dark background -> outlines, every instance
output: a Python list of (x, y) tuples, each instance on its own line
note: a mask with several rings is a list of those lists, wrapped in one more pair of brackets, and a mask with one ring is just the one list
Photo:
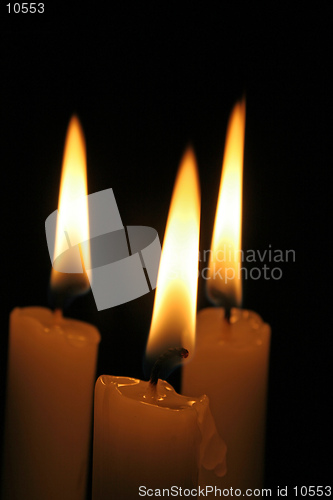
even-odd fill
[[(74, 111), (79, 115), (86, 137), (89, 193), (112, 187), (124, 225), (146, 225), (156, 228), (162, 241), (176, 171), (183, 151), (190, 141), (198, 159), (202, 193), (201, 250), (209, 248), (219, 184), (226, 127), (229, 114), (236, 100), (246, 93), (247, 111), (244, 171), (243, 249), (295, 249), (297, 262), (282, 263), (282, 280), (252, 280), (244, 282), (243, 308), (256, 310), (272, 327), (267, 430), (266, 487), (330, 484), (331, 416), (329, 405), (331, 397), (331, 328), (329, 294), (330, 177), (331, 99), (328, 77), (330, 64), (329, 16), (294, 10), (289, 12), (233, 9), (144, 3), (105, 11), (96, 6), (71, 12), (64, 8), (46, 6), (46, 14), (9, 14), (2, 6), (1, 79), (1, 184), (2, 214), (1, 383), (2, 395), (5, 387), (9, 313), (15, 306), (46, 305), (50, 265), (44, 229), (45, 219), (57, 206), (63, 147), (68, 121)], [(142, 360), (153, 307), (153, 293), (118, 307), (98, 312), (91, 293), (75, 301), (65, 314), (96, 324), (102, 335), (97, 373), (143, 377)], [(203, 283), (199, 282), (198, 309), (206, 306)], [(169, 379), (179, 388), (179, 373)]]

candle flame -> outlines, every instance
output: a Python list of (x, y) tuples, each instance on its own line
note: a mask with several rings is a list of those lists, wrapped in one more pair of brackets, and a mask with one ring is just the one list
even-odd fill
[(211, 245), (211, 249), (208, 273), (207, 292), (210, 299), (219, 306), (224, 298), (230, 306), (241, 305), (242, 295), (240, 272), (241, 264), (241, 233), (242, 199), (243, 158), (244, 150), (245, 122), (245, 99), (236, 104), (231, 114), (228, 125), (217, 208)]
[(195, 155), (190, 147), (185, 153), (181, 161), (173, 192), (165, 233), (158, 275), (155, 299), (152, 320), (147, 347), (147, 354), (149, 358), (155, 359), (169, 348), (185, 347), (191, 355), (194, 347), (198, 275), (198, 260), (200, 209), (200, 190)]
[(86, 291), (90, 285), (85, 269), (91, 269), (89, 238), (89, 220), (87, 194), (88, 196), (87, 181), (86, 152), (83, 130), (77, 117), (73, 116), (70, 121), (67, 132), (64, 151), (59, 196), (57, 225), (55, 242), (54, 255), (59, 259), (57, 268), (65, 269), (67, 271), (59, 272), (53, 266), (51, 276), (51, 286), (55, 289), (67, 289), (74, 294)]

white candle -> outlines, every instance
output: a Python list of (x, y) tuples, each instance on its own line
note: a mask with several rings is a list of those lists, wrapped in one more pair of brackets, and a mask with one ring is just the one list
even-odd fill
[(183, 372), (182, 393), (196, 395), (206, 393), (210, 399), (212, 411), (219, 432), (225, 440), (228, 448), (228, 471), (225, 478), (210, 477), (203, 471), (199, 482), (214, 484), (221, 488), (238, 488), (244, 493), (247, 488), (262, 488), (264, 464), (265, 413), (270, 333), (270, 327), (255, 313), (231, 307), (241, 303), (241, 234), (242, 180), (243, 156), (245, 125), (245, 101), (236, 105), (231, 115), (228, 127), (219, 197), (212, 240), (209, 267), (205, 270), (208, 296), (215, 305), (226, 305), (227, 320), (223, 308), (208, 308), (199, 313), (197, 319), (197, 346), (192, 362), (184, 366)]
[(177, 394), (167, 382), (159, 380), (157, 388), (157, 397), (152, 396), (148, 387), (149, 383), (132, 378), (108, 376), (104, 375), (97, 380), (95, 391), (94, 422), (93, 493), (93, 500), (134, 499), (139, 497), (139, 492), (149, 494), (153, 491), (157, 496), (165, 487), (170, 492), (172, 486), (193, 491), (197, 486), (198, 472), (200, 465), (213, 470), (217, 474), (225, 474), (225, 446), (218, 435), (209, 409), (208, 398), (204, 396), (200, 398), (188, 398)]
[[(91, 426), (93, 394), (98, 344), (101, 338), (95, 327), (82, 322), (63, 318), (60, 309), (54, 313), (47, 309), (36, 307), (13, 310), (10, 319), (10, 329), (3, 488), (4, 500), (21, 499), (41, 500), (52, 499), (84, 500), (86, 493), (87, 468)], [(59, 202), (59, 216), (55, 238), (54, 254), (57, 258), (58, 270), (52, 269), (51, 282), (60, 306), (71, 296), (89, 289), (89, 279), (83, 268), (90, 269), (90, 249), (88, 244), (81, 248), (72, 242), (89, 241), (89, 228), (87, 198), (86, 157), (83, 132), (77, 118), (73, 117), (69, 124), (64, 153)], [(66, 269), (69, 264), (74, 265), (74, 269)], [(76, 201), (76, 210), (72, 209)]]
[(237, 309), (233, 309), (230, 325), (224, 318), (224, 310), (220, 308), (208, 308), (199, 312), (197, 319), (197, 342), (193, 361), (183, 367), (182, 393), (186, 395), (193, 394), (198, 395), (204, 393), (208, 395), (211, 409), (219, 434), (225, 439), (228, 450), (227, 460), (228, 468), (226, 476), (220, 478), (201, 470), (200, 484), (213, 484), (221, 488), (238, 488), (244, 491), (248, 488), (262, 488), (264, 465), (265, 411), (266, 407), (267, 378), (270, 335), (270, 327), (254, 312)]
[(33, 500), (58, 499), (81, 500), (85, 498), (91, 426), (94, 381), (96, 368), (97, 351), (100, 336), (96, 328), (84, 322), (63, 318), (47, 309), (39, 307), (15, 308), (10, 317), (9, 355), (6, 412), (4, 466), (2, 498), (8, 500), (18, 499)]
[[(200, 464), (218, 474), (225, 474), (225, 446), (217, 434), (208, 406), (208, 400), (205, 396), (200, 398), (184, 397), (176, 394), (171, 386), (162, 380), (156, 386), (134, 379), (103, 376), (98, 379), (95, 390), (93, 484), (93, 500), (117, 499), (122, 498), (131, 499), (138, 498), (140, 485), (151, 497), (151, 493), (162, 496), (162, 491), (165, 487), (171, 496), (172, 486), (190, 491), (197, 488), (198, 469)], [(171, 202), (159, 269), (152, 321), (147, 348), (151, 363), (157, 359), (169, 362), (170, 347), (174, 353), (182, 346), (192, 353), (196, 308), (200, 204), (199, 185), (195, 159), (192, 151), (188, 150), (184, 155), (178, 173)], [(154, 366), (152, 381), (158, 378)]]

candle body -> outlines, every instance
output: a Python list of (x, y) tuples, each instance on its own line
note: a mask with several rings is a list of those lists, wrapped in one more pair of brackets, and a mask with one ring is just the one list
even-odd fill
[(157, 386), (158, 398), (149, 397), (148, 383), (133, 378), (104, 376), (97, 380), (95, 390), (94, 425), (93, 492), (93, 500), (109, 500), (122, 498), (135, 499), (139, 497), (139, 487), (154, 489), (170, 488), (173, 486), (191, 489), (196, 488), (200, 463), (220, 474), (225, 474), (225, 445), (218, 435), (209, 408), (208, 398), (204, 396), (200, 398), (188, 398), (178, 395), (171, 386), (160, 379)]
[(256, 313), (234, 309), (230, 325), (224, 320), (224, 310), (220, 308), (208, 308), (199, 312), (197, 319), (197, 345), (192, 361), (183, 366), (182, 393), (198, 395), (204, 391), (209, 397), (212, 412), (218, 431), (225, 441), (228, 449), (228, 470), (225, 478), (214, 478), (201, 471), (200, 484), (214, 484), (221, 488), (240, 488), (244, 494), (246, 488), (261, 488), (263, 481), (266, 400), (270, 333), (270, 328)]
[(12, 310), (10, 318), (9, 357), (8, 370), (3, 480), (3, 499), (46, 500), (44, 499), (81, 500), (85, 498), (92, 412), (93, 392), (98, 345), (100, 336), (96, 328), (80, 321), (58, 318), (48, 309), (36, 307)]

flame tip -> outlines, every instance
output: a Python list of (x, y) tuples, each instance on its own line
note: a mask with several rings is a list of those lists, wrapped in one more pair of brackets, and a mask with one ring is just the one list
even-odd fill
[(187, 148), (186, 146), (184, 155), (189, 154), (189, 153), (195, 156), (193, 144), (192, 146), (192, 143), (188, 143)]
[(188, 145), (184, 152), (182, 157), (181, 164), (186, 161), (189, 160), (190, 160), (193, 162), (193, 166), (197, 169), (197, 164), (196, 157), (194, 149), (191, 144), (189, 145)]
[(84, 134), (82, 125), (80, 120), (77, 114), (75, 112), (71, 117), (68, 124), (68, 128), (67, 130), (69, 131), (77, 129), (82, 135), (83, 139), (84, 138)]
[(240, 305), (241, 301), (240, 259), (241, 239), (242, 188), (245, 123), (246, 106), (245, 95), (241, 100), (237, 101), (231, 112), (227, 128), (220, 187), (211, 246), (212, 252), (210, 256), (209, 269), (210, 281), (207, 282), (207, 290), (210, 297), (217, 297), (219, 301), (222, 294)]

